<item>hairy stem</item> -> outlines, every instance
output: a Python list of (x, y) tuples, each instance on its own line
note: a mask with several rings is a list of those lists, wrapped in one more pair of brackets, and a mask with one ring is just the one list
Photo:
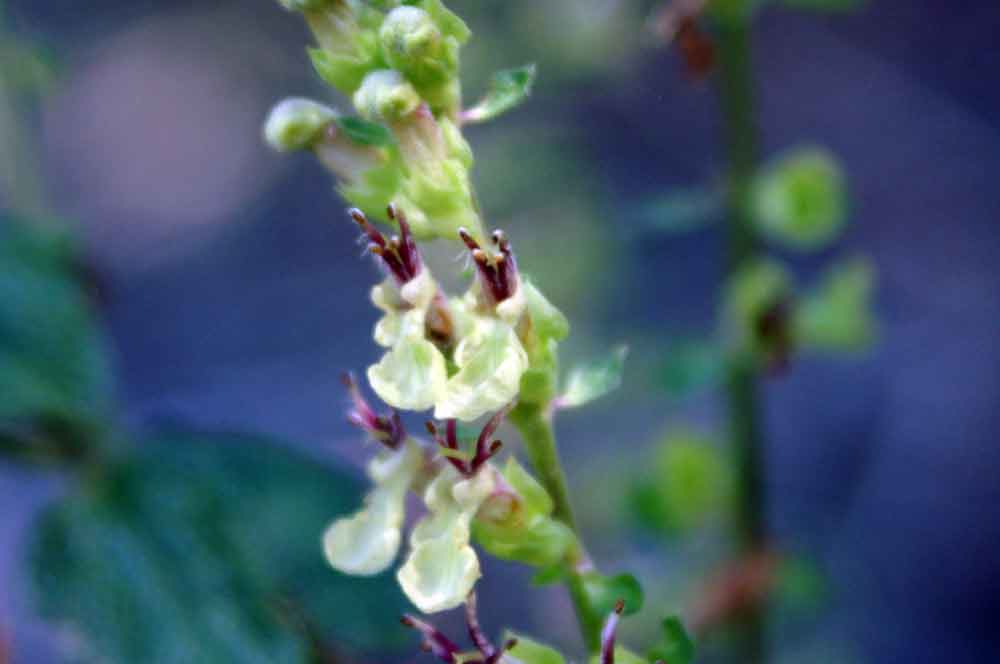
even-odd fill
[[(554, 503), (554, 516), (572, 529), (579, 539), (579, 535), (573, 515), (565, 475), (559, 459), (555, 436), (551, 420), (544, 407), (533, 404), (519, 404), (510, 414), (509, 418), (521, 434), (531, 463)], [(579, 569), (571, 569), (565, 582), (573, 604), (583, 638), (589, 651), (594, 654), (600, 650), (600, 633), (603, 617), (595, 613), (588, 599)]]
[[(726, 187), (726, 274), (731, 277), (738, 268), (758, 254), (758, 243), (752, 225), (750, 206), (750, 191), (757, 163), (758, 131), (755, 120), (755, 102), (748, 19), (733, 19), (719, 25), (719, 80), (728, 155), (728, 167)], [(732, 452), (737, 473), (737, 482), (734, 508), (737, 554), (740, 558), (758, 553), (764, 547), (765, 529), (761, 431), (755, 368), (742, 359), (734, 356), (729, 359), (726, 381), (726, 393), (729, 411)], [(759, 664), (765, 661), (765, 616), (762, 606), (750, 607), (740, 626), (740, 642), (737, 647), (742, 663)]]

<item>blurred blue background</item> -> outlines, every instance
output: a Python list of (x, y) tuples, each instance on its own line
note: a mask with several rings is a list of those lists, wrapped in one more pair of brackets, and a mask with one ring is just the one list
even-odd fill
[[(1000, 609), (1000, 448), (994, 438), (1000, 424), (1000, 232), (1000, 90), (1000, 9), (993, 4), (883, 0), (857, 13), (829, 17), (766, 9), (758, 19), (754, 48), (765, 155), (804, 141), (825, 144), (841, 158), (849, 178), (853, 212), (844, 243), (818, 258), (787, 257), (807, 279), (832, 255), (867, 253), (879, 268), (880, 343), (863, 357), (795, 362), (788, 373), (765, 382), (769, 519), (775, 539), (818, 560), (830, 574), (831, 606), (809, 629), (775, 637), (776, 662), (822, 661), (821, 651), (859, 662), (1000, 662), (994, 619)], [(199, 2), (7, 1), (8, 29), (51, 50), (57, 73), (38, 118), (40, 171), (51, 210), (74, 222), (103, 290), (101, 313), (113, 342), (124, 414), (134, 428), (171, 420), (203, 429), (272, 433), (314, 454), (359, 467), (359, 438), (344, 421), (340, 371), (361, 369), (378, 357), (369, 333), (376, 316), (367, 296), (377, 272), (362, 254), (327, 175), (307, 156), (279, 157), (262, 146), (259, 127), (273, 101), (288, 95), (327, 96), (307, 64), (305, 27), (270, 0)], [(715, 231), (672, 236), (650, 229), (636, 210), (665, 190), (718, 179), (723, 162), (716, 97), (710, 84), (690, 82), (676, 54), (641, 36), (653, 2), (453, 0), (476, 34), (467, 53), (467, 97), (477, 97), (492, 70), (537, 61), (540, 78), (530, 103), (495, 123), (468, 131), (477, 159), (476, 180), (488, 223), (510, 232), (522, 264), (575, 324), (565, 355), (572, 362), (624, 341), (633, 348), (623, 390), (594, 407), (560, 417), (559, 431), (577, 506), (602, 569), (636, 569), (646, 581), (684, 586), (682, 556), (640, 537), (618, 518), (606, 468), (635, 463), (670, 425), (720, 426), (720, 403), (711, 395), (675, 404), (658, 389), (657, 363), (674, 337), (710, 330), (721, 276), (721, 240)], [(54, 477), (0, 461), (0, 629), (12, 642), (13, 662), (62, 662), (56, 631), (36, 616), (21, 563), (35, 515), (66, 487)], [(575, 644), (566, 603), (558, 589), (527, 589), (524, 569), (494, 564), (480, 591), (487, 628), (511, 625), (558, 643)], [(431, 260), (445, 267), (458, 251), (435, 246)]]

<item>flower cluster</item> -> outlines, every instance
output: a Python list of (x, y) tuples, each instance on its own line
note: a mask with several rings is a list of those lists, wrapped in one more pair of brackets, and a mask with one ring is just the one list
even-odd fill
[(553, 504), (546, 491), (510, 456), (502, 470), (492, 461), (502, 448), (502, 442), (493, 438), (507, 411), (497, 411), (485, 422), (474, 441), (462, 440), (457, 419), (426, 423), (431, 441), (408, 435), (396, 410), (380, 416), (370, 407), (351, 376), (345, 379), (354, 404), (347, 418), (368, 433), (382, 447), (367, 468), (373, 487), (357, 514), (334, 521), (324, 535), (324, 550), (331, 565), (342, 572), (357, 575), (375, 575), (387, 569), (394, 561), (401, 546), (407, 493), (412, 491), (422, 497), (427, 512), (410, 531), (408, 556), (396, 575), (402, 590), (422, 612), (433, 613), (453, 608), (464, 603), (480, 575), (479, 558), (469, 542), (474, 532), (480, 545), (497, 556), (541, 566), (551, 566), (573, 561), (578, 554), (576, 540), (569, 528), (551, 517)]
[(311, 61), (322, 79), (352, 100), (358, 117), (348, 117), (319, 102), (298, 98), (286, 99), (274, 108), (265, 126), (265, 137), (272, 146), (281, 151), (310, 149), (338, 179), (340, 193), (353, 204), (381, 220), (388, 204), (394, 201), (410, 213), (413, 232), (421, 238), (454, 237), (460, 227), (468, 228), (473, 235), (480, 235), (481, 222), (472, 195), (469, 175), (473, 155), (460, 130), (461, 90), (458, 76), (459, 48), (469, 37), (468, 27), (438, 0), (406, 3), (351, 0), (280, 0), (287, 9), (302, 12), (319, 46), (310, 50)]

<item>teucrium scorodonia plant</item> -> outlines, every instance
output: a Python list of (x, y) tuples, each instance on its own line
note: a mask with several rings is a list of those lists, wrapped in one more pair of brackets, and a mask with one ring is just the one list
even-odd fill
[[(349, 417), (380, 445), (367, 470), (373, 486), (359, 512), (333, 521), (323, 537), (327, 559), (337, 570), (356, 575), (374, 575), (391, 568), (402, 546), (406, 496), (411, 491), (422, 498), (427, 510), (411, 531), (397, 579), (405, 594), (421, 612), (431, 614), (465, 605), (475, 652), (466, 653), (425, 621), (409, 616), (403, 621), (422, 632), (427, 649), (446, 662), (562, 662), (560, 654), (531, 641), (511, 637), (497, 648), (479, 631), (473, 590), (482, 570), (473, 542), (496, 556), (538, 567), (539, 578), (566, 582), (589, 650), (606, 662), (639, 659), (613, 643), (617, 614), (639, 610), (642, 592), (631, 575), (605, 577), (597, 573), (576, 533), (551, 422), (556, 409), (580, 406), (617, 386), (625, 349), (616, 350), (611, 361), (574, 372), (564, 395), (558, 394), (558, 345), (570, 331), (567, 320), (539, 289), (520, 274), (510, 240), (500, 231), (487, 233), (471, 186), (472, 151), (462, 134), (462, 124), (490, 120), (526, 98), (535, 75), (533, 66), (499, 72), (480, 103), (463, 110), (459, 71), (459, 49), (470, 37), (468, 26), (438, 0), (408, 2), (344, 0), (280, 0), (286, 8), (303, 14), (319, 46), (309, 51), (319, 77), (352, 100), (355, 116), (307, 99), (288, 99), (276, 105), (265, 125), (265, 140), (277, 150), (311, 150), (336, 178), (340, 194), (355, 207), (350, 211), (385, 276), (371, 291), (371, 302), (382, 312), (372, 335), (385, 354), (365, 372), (372, 391), (394, 410), (382, 416), (369, 406), (353, 378), (346, 378), (354, 405)], [(476, 274), (465, 294), (449, 295), (437, 283), (416, 242), (440, 239), (463, 244)], [(504, 463), (495, 462), (502, 445), (493, 435), (507, 416), (520, 431), (538, 480), (510, 455)], [(425, 438), (408, 434), (397, 410), (431, 413)], [(479, 420), (473, 441), (460, 433)], [(385, 235), (376, 222), (394, 225), (397, 234)]]

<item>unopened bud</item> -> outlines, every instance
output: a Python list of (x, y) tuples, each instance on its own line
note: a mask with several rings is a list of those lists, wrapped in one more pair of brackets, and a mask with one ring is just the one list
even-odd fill
[(336, 118), (334, 110), (320, 103), (304, 98), (289, 98), (277, 104), (270, 113), (264, 126), (264, 135), (267, 142), (274, 149), (280, 151), (293, 151), (312, 147), (321, 137), (324, 131)]
[(398, 71), (384, 69), (373, 71), (366, 75), (353, 98), (354, 105), (360, 114), (368, 120), (394, 123), (411, 114), (419, 107), (421, 100), (419, 95), (410, 83), (406, 81)]
[(379, 31), (379, 38), (389, 63), (394, 68), (406, 74), (407, 78), (419, 85), (427, 85), (439, 83), (455, 73), (457, 66), (456, 49), (449, 49), (440, 30), (430, 15), (419, 7), (403, 6), (390, 11)]

